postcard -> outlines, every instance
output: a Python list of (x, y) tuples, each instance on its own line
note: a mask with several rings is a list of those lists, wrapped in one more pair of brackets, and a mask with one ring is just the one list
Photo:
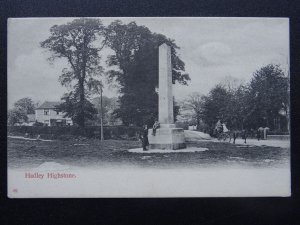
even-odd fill
[(289, 18), (173, 17), (95, 17), (67, 18), (8, 18), (8, 63), (7, 67), (8, 112), (7, 121), (8, 198), (44, 198), (195, 197), (234, 197), (291, 196), (290, 159), (290, 121)]

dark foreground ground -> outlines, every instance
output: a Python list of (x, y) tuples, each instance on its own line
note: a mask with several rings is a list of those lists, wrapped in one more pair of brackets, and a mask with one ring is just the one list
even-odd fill
[(237, 165), (267, 167), (287, 166), (289, 162), (290, 152), (288, 148), (273, 147), (265, 146), (244, 146), (221, 142), (201, 141), (188, 142), (187, 147), (204, 147), (209, 149), (209, 151), (189, 153), (165, 153), (167, 154), (158, 153), (144, 154), (127, 152), (128, 149), (140, 147), (140, 142), (136, 141), (114, 140), (106, 140), (102, 142), (98, 140), (72, 141), (59, 141), (57, 140), (50, 142), (14, 139), (8, 138), (8, 165), (10, 168), (35, 167), (45, 162), (55, 162), (57, 163), (83, 167), (90, 166), (118, 166), (127, 165), (143, 167), (155, 167), (161, 168), (198, 166), (202, 167), (211, 166), (233, 166)]

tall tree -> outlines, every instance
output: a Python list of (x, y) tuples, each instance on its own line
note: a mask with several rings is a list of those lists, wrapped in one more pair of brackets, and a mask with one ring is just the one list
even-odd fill
[(221, 82), (212, 89), (208, 95), (204, 97), (204, 101), (202, 113), (202, 117), (205, 123), (212, 129), (215, 125), (218, 120), (225, 122), (228, 128), (231, 129), (236, 130), (236, 129), (240, 130), (248, 127), (247, 118), (249, 118), (250, 114), (248, 103), (249, 99), (249, 89), (246, 85), (238, 84), (233, 86), (226, 82)]
[(206, 124), (210, 127), (213, 128), (215, 124), (218, 120), (226, 121), (228, 113), (227, 114), (228, 105), (232, 96), (231, 95), (225, 87), (219, 84), (218, 84), (210, 91), (208, 95), (204, 97), (203, 112), (203, 119)]
[(27, 114), (34, 114), (35, 112), (35, 107), (33, 102), (31, 98), (26, 97), (21, 99), (20, 99), (16, 102), (14, 104), (14, 108), (16, 108), (20, 109), (20, 110), (25, 112)]
[(66, 93), (61, 99), (64, 101), (59, 105), (57, 106), (57, 110), (65, 112), (65, 113), (64, 117), (68, 117), (72, 119), (73, 122), (79, 125), (84, 126), (84, 123), (83, 118), (81, 113), (82, 108), (84, 108), (84, 119), (92, 120), (97, 111), (94, 106), (89, 100), (85, 99), (83, 104), (83, 106), (81, 101), (78, 101), (78, 96), (77, 98), (76, 93), (70, 92), (71, 93)]
[(192, 118), (190, 119), (194, 119), (196, 122), (197, 127), (199, 130), (201, 120), (203, 116), (203, 109), (205, 98), (205, 96), (197, 92), (193, 92), (195, 93), (190, 94), (184, 102), (182, 107), (184, 111), (185, 110), (189, 110), (192, 111)]
[(288, 92), (289, 82), (282, 69), (277, 65), (270, 64), (263, 67), (255, 72), (249, 86), (249, 90), (248, 103), (249, 112), (248, 123), (252, 124), (253, 128), (260, 126), (267, 126), (274, 130), (273, 120), (277, 118), (281, 110), (285, 110), (286, 111), (289, 105), (289, 96)]
[(212, 128), (219, 119), (226, 123), (230, 129), (238, 129), (251, 128), (256, 129), (261, 126), (267, 126), (272, 129), (276, 128), (273, 121), (281, 117), (279, 112), (284, 111), (287, 113), (289, 107), (288, 80), (284, 73), (278, 65), (270, 64), (256, 71), (253, 75), (253, 77), (249, 84), (245, 85), (240, 84), (234, 80), (230, 79), (215, 86), (205, 98), (205, 102), (203, 108), (203, 120)]
[(88, 119), (91, 112), (92, 105), (88, 100), (89, 91), (93, 88), (95, 83), (97, 84), (95, 77), (100, 75), (104, 71), (100, 65), (100, 57), (99, 52), (104, 48), (106, 40), (104, 37), (105, 35), (105, 28), (102, 24), (101, 20), (97, 19), (92, 19), (82, 18), (80, 19), (76, 19), (66, 24), (52, 26), (50, 30), (51, 35), (45, 41), (41, 42), (41, 47), (48, 49), (52, 54), (50, 60), (61, 58), (66, 59), (69, 67), (63, 69), (60, 79), (61, 84), (72, 88), (72, 91), (64, 97), (65, 103), (62, 107), (68, 114), (72, 114), (79, 126), (84, 127), (86, 116)]
[[(173, 82), (177, 81), (185, 86), (190, 79), (188, 74), (184, 73), (185, 67), (184, 62), (177, 56), (177, 49), (179, 49), (174, 40), (169, 39), (163, 35), (159, 34), (153, 33), (145, 26), (138, 26), (134, 21), (128, 24), (124, 24), (120, 21), (113, 21), (108, 27), (107, 37), (108, 45), (116, 54), (109, 56), (107, 64), (119, 68), (108, 71), (109, 78), (118, 82), (120, 86), (121, 97), (119, 98), (120, 108), (116, 111), (116, 115), (122, 119), (123, 123), (140, 125), (143, 123), (151, 123), (158, 115), (158, 95), (157, 91), (158, 83), (158, 47), (163, 43), (168, 44), (171, 48), (172, 68)], [(178, 112), (176, 108), (173, 111)]]
[[(104, 124), (107, 125), (113, 124), (117, 121), (116, 120), (114, 117), (113, 113), (118, 107), (117, 98), (115, 97), (110, 98), (106, 96), (103, 96), (103, 110)], [(100, 113), (100, 107), (101, 101), (100, 97), (97, 97), (93, 99), (92, 102), (94, 105), (98, 110)], [(97, 119), (98, 122), (100, 120), (96, 118), (101, 116), (99, 115), (97, 115), (95, 119)]]

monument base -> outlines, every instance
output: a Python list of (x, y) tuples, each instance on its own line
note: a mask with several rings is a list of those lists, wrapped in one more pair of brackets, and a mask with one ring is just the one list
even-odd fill
[(162, 149), (173, 150), (186, 148), (184, 132), (185, 131), (181, 128), (175, 128), (175, 124), (164, 124), (159, 128), (157, 129), (155, 135), (153, 135), (153, 129), (149, 129), (148, 134), (149, 145), (149, 149)]

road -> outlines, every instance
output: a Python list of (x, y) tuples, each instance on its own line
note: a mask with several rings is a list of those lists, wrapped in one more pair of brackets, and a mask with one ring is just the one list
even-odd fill
[[(289, 148), (290, 146), (290, 140), (262, 140), (258, 141), (257, 139), (247, 139), (247, 143), (246, 144), (243, 142), (245, 141), (240, 138), (236, 139), (236, 145), (255, 146), (267, 146), (274, 147)], [(211, 138), (209, 135), (202, 132), (187, 130), (184, 131), (187, 142), (188, 141), (205, 141), (209, 140), (213, 142), (221, 142), (214, 138)]]

